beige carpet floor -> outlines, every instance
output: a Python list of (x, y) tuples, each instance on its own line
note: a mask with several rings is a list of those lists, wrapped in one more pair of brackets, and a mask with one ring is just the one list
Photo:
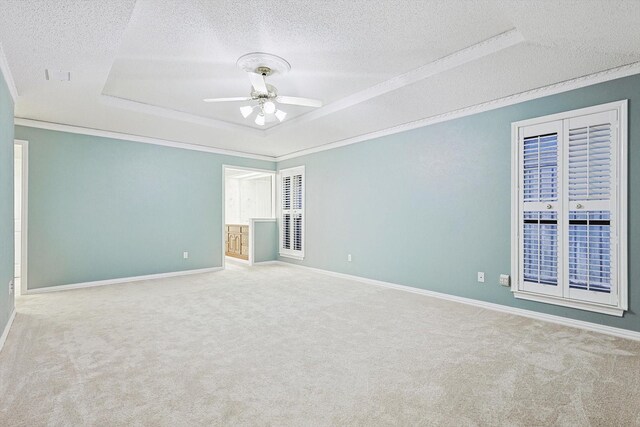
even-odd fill
[(235, 265), (225, 271), (205, 274), (20, 297), (16, 319), (0, 357), (0, 426), (47, 426), (319, 425), (442, 425), (451, 426), (499, 425), (640, 426), (640, 343), (499, 313), (409, 293), (362, 284), (276, 264), (252, 268)]

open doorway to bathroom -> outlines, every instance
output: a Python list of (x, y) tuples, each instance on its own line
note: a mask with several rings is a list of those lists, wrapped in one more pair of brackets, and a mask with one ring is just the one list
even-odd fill
[(16, 140), (14, 146), (14, 246), (15, 244), (14, 283), (15, 295), (18, 296), (25, 293), (27, 288), (26, 266), (27, 258), (26, 244), (27, 232), (27, 203), (28, 199), (27, 195), (28, 161), (28, 141)]
[(223, 166), (224, 180), (224, 211), (223, 248), (225, 261), (223, 265), (253, 264), (255, 260), (255, 246), (264, 242), (256, 242), (256, 236), (255, 229), (265, 222), (272, 222), (275, 227), (275, 171), (254, 169), (231, 166)]

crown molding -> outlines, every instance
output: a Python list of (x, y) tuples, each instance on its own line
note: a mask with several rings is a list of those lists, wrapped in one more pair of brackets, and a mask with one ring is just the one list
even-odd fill
[(261, 137), (265, 136), (264, 131), (259, 129), (226, 121), (197, 115), (167, 108), (115, 96), (100, 94), (98, 98), (102, 104), (112, 106), (117, 108), (129, 110), (166, 118), (177, 120), (184, 122), (202, 125), (215, 128), (246, 132)]
[(75, 126), (16, 117), (14, 120), (14, 125), (48, 130), (115, 139), (163, 146), (217, 154), (259, 160), (274, 162), (276, 157), (223, 149), (200, 145), (173, 141), (115, 132)]
[(9, 91), (14, 103), (15, 104), (19, 95), (12, 75), (9, 66), (5, 53), (1, 44), (0, 45), (0, 72), (4, 77), (4, 79), (8, 87)]
[(569, 91), (633, 75), (640, 74), (640, 62), (634, 63), (527, 91), (479, 104), (376, 131), (279, 156), (270, 156), (222, 149), (195, 144), (185, 143), (128, 134), (94, 129), (22, 118), (15, 118), (16, 125), (88, 135), (132, 141), (212, 153), (274, 162), (278, 162), (374, 139), (476, 114), (539, 98)]
[(263, 131), (266, 135), (271, 135), (276, 132), (290, 127), (317, 119), (364, 102), (371, 99), (399, 89), (435, 75), (440, 74), (460, 66), (493, 54), (518, 44), (525, 40), (521, 33), (516, 30), (512, 29), (455, 52), (432, 62), (382, 82), (378, 84), (340, 99), (308, 113), (293, 118)]
[(538, 88), (445, 113), (425, 118), (380, 130), (298, 151), (276, 157), (277, 162), (337, 148), (361, 142), (407, 131), (488, 111), (528, 101), (573, 90), (633, 75), (640, 73), (640, 62), (633, 63), (588, 75)]

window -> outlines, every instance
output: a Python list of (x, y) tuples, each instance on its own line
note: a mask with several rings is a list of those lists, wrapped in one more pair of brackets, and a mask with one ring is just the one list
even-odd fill
[(515, 297), (621, 316), (627, 308), (627, 214), (627, 101), (612, 103), (524, 121), (512, 124), (514, 149), (512, 159), (512, 272), (513, 280), (512, 287)]
[(280, 207), (280, 256), (289, 257), (299, 259), (303, 259), (304, 255), (304, 224), (305, 218), (304, 214), (305, 196), (305, 170), (303, 166), (293, 168), (280, 171), (281, 202)]

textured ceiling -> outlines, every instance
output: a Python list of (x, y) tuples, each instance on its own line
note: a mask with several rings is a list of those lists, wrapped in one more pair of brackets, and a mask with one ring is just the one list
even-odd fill
[[(98, 1), (70, 0), (5, 0), (0, 3), (0, 39), (20, 96), (15, 106), (18, 117), (114, 131), (266, 155), (280, 155), (335, 142), (640, 60), (640, 1), (591, 0), (573, 1), (423, 0), (368, 1), (300, 1), (120, 0)], [(205, 104), (202, 97), (247, 96), (250, 85), (246, 75), (234, 66), (238, 57), (252, 51), (264, 51), (284, 57), (293, 65), (289, 74), (268, 79), (282, 94), (323, 99), (325, 116), (304, 107), (280, 107), (289, 113), (286, 121), (265, 132), (239, 114), (239, 104)], [(389, 80), (511, 30), (520, 34), (519, 42), (470, 58), (465, 62), (385, 92), (375, 92)], [(70, 70), (72, 82), (45, 81), (44, 68)], [(359, 92), (371, 94), (343, 108), (333, 108)]]

